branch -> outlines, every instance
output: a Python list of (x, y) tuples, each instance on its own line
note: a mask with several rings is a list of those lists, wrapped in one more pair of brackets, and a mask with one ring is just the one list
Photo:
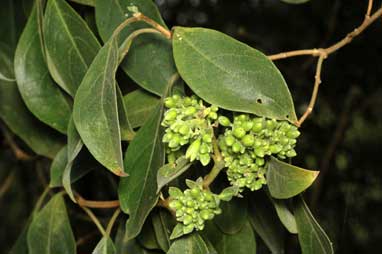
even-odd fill
[(133, 16), (133, 17), (127, 19), (120, 24), (114, 31), (112, 36), (116, 36), (117, 35), (128, 25), (135, 22), (142, 21), (151, 26), (157, 30), (168, 39), (171, 39), (172, 35), (171, 31), (170, 31), (153, 20), (146, 16), (141, 13), (135, 13)]
[(82, 207), (94, 208), (101, 209), (117, 208), (121, 205), (120, 204), (119, 200), (103, 201), (99, 201), (87, 200), (78, 195), (77, 200), (78, 205)]
[(323, 61), (331, 54), (340, 49), (351, 42), (354, 38), (361, 34), (362, 32), (379, 18), (382, 16), (382, 7), (377, 10), (370, 16), (372, 10), (373, 4), (373, 0), (369, 0), (367, 10), (363, 22), (356, 28), (351, 32), (346, 35), (343, 39), (332, 45), (326, 48), (297, 50), (280, 53), (268, 56), (269, 60), (276, 60), (283, 59), (291, 57), (299, 56), (308, 55), (315, 57), (319, 57), (316, 68), (315, 81), (312, 95), (308, 107), (296, 124), (297, 126), (301, 126), (302, 124), (311, 113), (314, 107), (317, 98), (318, 90), (319, 86), (321, 82), (321, 73)]
[(224, 168), (225, 164), (222, 157), (218, 146), (217, 141), (215, 136), (213, 136), (213, 141), (212, 139), (214, 153), (212, 156), (212, 157), (214, 161), (214, 165), (209, 174), (204, 177), (203, 184), (203, 188), (208, 188), (209, 186), (215, 179), (223, 168)]

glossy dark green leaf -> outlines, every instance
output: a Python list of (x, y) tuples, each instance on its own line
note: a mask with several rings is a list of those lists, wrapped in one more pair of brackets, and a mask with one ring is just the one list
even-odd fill
[(290, 233), (297, 234), (298, 230), (297, 229), (296, 221), (294, 216), (287, 206), (287, 200), (275, 199), (271, 197), (270, 196), (271, 201), (273, 204), (275, 208), (277, 214), (280, 220), (284, 226)]
[(58, 187), (62, 185), (62, 178), (65, 166), (66, 166), (67, 162), (67, 145), (65, 145), (56, 155), (52, 162), (50, 169), (50, 181), (49, 185), (51, 188), (56, 187)]
[(159, 252), (151, 250), (148, 250), (144, 248), (138, 243), (136, 239), (128, 240), (126, 236), (124, 228), (125, 228), (123, 224), (120, 228), (119, 226), (116, 236), (115, 241), (116, 253), (119, 254), (161, 254), (164, 252)]
[(28, 246), (29, 254), (76, 254), (76, 246), (74, 237), (71, 228), (63, 197), (62, 194), (56, 194), (41, 211), (36, 214), (29, 228), (27, 235)]
[(283, 2), (291, 4), (301, 4), (309, 2), (311, 0), (280, 0)]
[(121, 139), (127, 141), (132, 140), (135, 134), (133, 129), (128, 118), (128, 115), (126, 107), (122, 93), (119, 87), (117, 86), (116, 85), (117, 93), (117, 102), (119, 121), (121, 135)]
[(294, 166), (284, 162), (280, 161), (273, 157), (272, 156), (268, 163), (267, 176), (267, 183), (271, 196), (275, 198), (281, 199), (285, 199), (290, 198), (302, 192), (308, 188), (314, 181), (318, 175), (320, 171), (314, 171), (308, 170)]
[(297, 121), (291, 95), (285, 82), (281, 74), (275, 65), (262, 53), (224, 34), (214, 30), (199, 28), (193, 28), (175, 27), (173, 34), (173, 51), (176, 64), (179, 73), (183, 79), (196, 94), (208, 102), (216, 105), (228, 110), (252, 113), (261, 116), (294, 122)]
[(129, 214), (129, 218), (126, 223), (126, 233), (129, 239), (134, 238), (140, 232), (144, 222), (152, 208), (156, 205), (158, 198), (156, 193), (157, 187), (157, 183), (156, 179), (158, 169), (164, 164), (164, 148), (161, 139), (161, 129), (160, 125), (163, 112), (163, 105), (159, 105), (152, 113), (150, 117), (137, 133), (135, 137), (127, 149), (124, 162), (126, 171), (129, 177), (121, 179), (119, 190), (119, 199), (121, 203), (121, 207), (124, 212)]
[(48, 125), (61, 132), (66, 133), (67, 127), (71, 112), (71, 105), (66, 97), (59, 87), (55, 84), (50, 76), (42, 53), (37, 12), (37, 7), (34, 7), (31, 15), (18, 43), (15, 55), (14, 66), (17, 83), (19, 90), (24, 101), (29, 110), (40, 120)]
[(222, 237), (220, 239), (217, 243), (213, 244), (219, 254), (256, 254), (256, 241), (254, 233), (250, 224), (247, 220), (246, 222), (239, 232), (232, 234), (226, 234), (222, 233)]
[(158, 210), (152, 213), (152, 222), (154, 231), (158, 244), (163, 251), (167, 252), (169, 248), (170, 244), (170, 240), (169, 237), (171, 232), (170, 231), (174, 223), (174, 219), (170, 213), (162, 209), (158, 209)]
[(332, 243), (325, 232), (315, 219), (301, 196), (296, 198), (294, 211), (298, 230), (298, 236), (301, 248), (303, 254), (333, 254), (334, 252)]
[(116, 250), (115, 246), (113, 242), (110, 238), (109, 236), (104, 236), (101, 240), (96, 246), (92, 253), (93, 254), (116, 254)]
[(151, 219), (151, 216), (146, 219), (146, 220), (139, 235), (136, 238), (140, 245), (147, 249), (153, 250), (154, 249), (160, 249), (160, 247), (158, 244), (156, 237)]
[(239, 232), (247, 221), (248, 213), (247, 214), (248, 208), (248, 203), (247, 199), (241, 198), (235, 198), (229, 202), (222, 202), (221, 204), (222, 214), (218, 215), (214, 220), (219, 229), (223, 232), (227, 234), (235, 234)]
[(30, 5), (31, 5), (33, 1), (28, 2), (21, 0), (1, 0), (0, 17), (1, 21), (0, 26), (0, 42), (4, 44), (8, 47), (12, 49), (16, 48), (17, 42), (29, 14)]
[(203, 239), (198, 233), (192, 233), (192, 234), (185, 236), (174, 241), (170, 247), (169, 252), (168, 250), (167, 254), (181, 254), (179, 253), (186, 254), (212, 254), (210, 248), (209, 250), (208, 246)]
[(175, 163), (168, 164), (164, 165), (158, 170), (157, 179), (157, 185), (158, 185), (157, 189), (157, 193), (159, 193), (162, 188), (173, 180), (175, 179), (189, 169), (192, 164), (193, 163), (190, 163), (188, 159), (185, 158), (185, 156), (181, 156), (181, 157), (177, 159)]
[[(172, 55), (171, 42), (161, 35), (155, 34), (144, 34), (135, 39), (130, 49), (128, 57), (124, 60), (121, 66), (126, 73), (139, 85), (145, 89), (158, 95), (162, 95), (165, 90), (170, 79), (176, 71), (175, 65)], [(101, 36), (104, 41), (108, 40), (116, 27), (126, 19), (133, 16), (128, 7), (136, 6), (140, 12), (154, 20), (163, 26), (165, 25), (155, 4), (150, 0), (96, 0), (96, 20), (98, 29)], [(121, 34), (120, 39), (123, 40), (133, 31), (140, 28), (150, 27), (142, 22), (137, 22), (128, 26)]]
[[(67, 161), (63, 171), (62, 184), (71, 199), (75, 202), (76, 202), (74, 196), (71, 186), (72, 180), (72, 169), (74, 161), (77, 156), (80, 152), (83, 146), (83, 143), (75, 126), (74, 121), (72, 116), (71, 118), (68, 127), (67, 135), (68, 139), (67, 157)], [(81, 166), (81, 171), (82, 173), (83, 169)]]
[(121, 141), (117, 103), (117, 96), (115, 75), (118, 65), (118, 46), (116, 40), (113, 38), (101, 49), (89, 68), (75, 96), (73, 111), (73, 117), (76, 128), (82, 140), (91, 153), (101, 164), (114, 173), (118, 175), (123, 175), (124, 173), (122, 156)]
[(70, 1), (84, 5), (90, 6), (94, 7), (95, 5), (95, 0), (70, 0)]
[[(0, 116), (7, 126), (29, 146), (36, 153), (50, 158), (54, 158), (57, 152), (60, 150), (64, 143), (64, 138), (57, 132), (38, 121), (29, 111), (26, 107), (18, 91), (16, 82), (0, 79)], [(9, 56), (12, 54), (10, 49), (0, 45), (0, 72), (12, 80), (14, 80), (12, 58)]]
[(257, 235), (261, 236), (260, 237), (268, 247), (272, 254), (281, 254), (285, 253), (284, 246), (284, 239), (285, 231), (276, 214), (270, 202), (266, 196), (264, 192), (258, 191), (251, 194), (249, 201), (249, 219)]
[(124, 103), (127, 109), (128, 120), (133, 128), (141, 127), (147, 119), (153, 110), (155, 109), (159, 102), (159, 98), (141, 89), (136, 90), (124, 96)]
[(70, 6), (65, 0), (48, 0), (44, 18), (44, 38), (46, 50), (47, 63), (50, 73), (55, 81), (66, 91), (71, 95), (74, 96), (89, 66), (100, 48), (99, 43), (85, 22)]

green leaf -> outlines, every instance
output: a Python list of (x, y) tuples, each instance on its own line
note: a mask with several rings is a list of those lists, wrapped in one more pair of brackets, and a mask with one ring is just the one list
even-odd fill
[[(139, 85), (143, 88), (158, 95), (163, 95), (170, 79), (176, 71), (171, 48), (171, 42), (161, 35), (155, 34), (144, 34), (135, 39), (129, 51), (129, 55), (123, 62), (121, 66), (124, 71)], [(155, 4), (150, 0), (96, 0), (96, 20), (98, 29), (103, 41), (107, 41), (110, 37), (117, 26), (129, 17), (132, 17), (132, 13), (128, 8), (132, 6), (136, 6), (140, 12), (149, 17), (163, 26), (166, 27)], [(148, 25), (142, 22), (138, 22), (129, 25), (121, 34), (120, 39), (122, 41), (133, 31), (140, 28), (149, 27)]]
[(74, 11), (66, 1), (62, 0), (48, 0), (44, 20), (44, 39), (45, 43), (48, 68), (54, 80), (70, 95), (74, 96), (89, 66), (92, 62), (98, 51), (100, 46), (95, 36), (94, 36), (84, 20)]
[(121, 139), (127, 141), (132, 140), (135, 134), (133, 129), (128, 118), (128, 115), (121, 90), (120, 89), (117, 84), (116, 88), (117, 90), (117, 102), (119, 121), (121, 135)]
[(30, 7), (33, 1), (13, 0), (2, 0), (1, 2), (0, 15), (1, 19), (0, 28), (0, 42), (4, 44), (12, 50), (16, 47), (18, 40), (28, 16), (29, 15)]
[(116, 249), (113, 242), (110, 238), (109, 236), (104, 236), (101, 240), (96, 246), (92, 253), (93, 254), (116, 254)]
[(116, 236), (115, 241), (116, 253), (119, 254), (147, 254), (160, 254), (164, 252), (159, 252), (145, 249), (140, 245), (139, 244), (136, 239), (130, 240), (127, 239), (124, 229), (123, 225), (122, 227), (119, 227)]
[(124, 175), (121, 144), (121, 139), (118, 114), (115, 74), (118, 66), (118, 46), (114, 37), (108, 43), (103, 46), (92, 63), (81, 84), (75, 96), (73, 111), (73, 119), (78, 132), (82, 140), (91, 153), (101, 164), (114, 173), (118, 175)]
[(334, 252), (332, 243), (325, 232), (314, 218), (302, 197), (300, 196), (296, 198), (294, 211), (298, 230), (298, 236), (302, 252), (302, 254), (333, 254)]
[(50, 76), (42, 53), (37, 12), (37, 7), (35, 6), (18, 43), (15, 55), (14, 69), (18, 87), (22, 97), (27, 107), (38, 119), (62, 133), (66, 133), (68, 123), (71, 112), (71, 106), (65, 95), (53, 81)]
[(53, 160), (50, 169), (50, 180), (49, 187), (54, 188), (54, 187), (58, 187), (62, 185), (62, 178), (65, 166), (66, 166), (67, 162), (67, 145), (65, 145), (57, 154)]
[(311, 0), (280, 0), (283, 2), (291, 4), (301, 4), (309, 2)]
[(261, 116), (294, 122), (297, 120), (291, 95), (285, 82), (281, 74), (274, 64), (262, 53), (224, 34), (217, 31), (203, 28), (192, 28), (176, 27), (173, 31), (173, 50), (176, 66), (181, 76), (184, 80), (196, 94), (208, 102), (228, 110), (252, 113)]
[(284, 248), (284, 239), (285, 231), (282, 225), (279, 221), (277, 215), (274, 210), (271, 203), (267, 198), (264, 192), (258, 191), (251, 195), (249, 202), (249, 219), (257, 235), (259, 235), (271, 252), (273, 254), (281, 254), (285, 253)]
[(247, 199), (241, 198), (235, 198), (229, 202), (222, 202), (221, 204), (222, 214), (218, 215), (214, 220), (219, 229), (223, 232), (227, 234), (235, 234), (239, 232), (247, 221), (248, 213), (248, 203)]
[(160, 248), (157, 241), (153, 226), (150, 216), (145, 222), (140, 233), (136, 238), (137, 240), (144, 248), (149, 249), (160, 249)]
[(71, 228), (63, 197), (62, 194), (56, 194), (41, 211), (36, 214), (29, 228), (27, 235), (29, 254), (72, 254), (76, 253), (76, 246), (74, 237)]
[(193, 234), (188, 235), (178, 239), (173, 242), (167, 254), (181, 254), (179, 253), (186, 254), (211, 254), (211, 251), (208, 247), (208, 246), (201, 236), (197, 233), (193, 233)]
[(159, 98), (146, 92), (142, 89), (138, 89), (125, 95), (123, 100), (126, 107), (128, 109), (127, 114), (129, 120), (132, 127), (133, 128), (141, 127), (145, 122), (153, 110), (155, 109), (159, 102)]
[(152, 114), (145, 124), (138, 132), (128, 147), (125, 157), (125, 166), (126, 172), (129, 176), (121, 180), (119, 188), (119, 199), (121, 203), (121, 207), (124, 212), (129, 214), (129, 218), (126, 223), (126, 232), (128, 239), (132, 239), (140, 232), (144, 222), (152, 208), (156, 205), (159, 196), (156, 194), (157, 184), (156, 178), (158, 169), (164, 164), (164, 148), (161, 139), (161, 129), (160, 125), (163, 112), (163, 105), (160, 105)]
[(173, 218), (170, 213), (162, 209), (158, 209), (158, 210), (153, 212), (152, 215), (152, 222), (154, 231), (158, 244), (163, 251), (167, 252), (169, 248), (170, 244), (169, 234), (173, 224)]
[(289, 232), (293, 234), (297, 234), (298, 230), (297, 229), (296, 221), (294, 216), (289, 209), (287, 205), (287, 201), (286, 200), (276, 199), (269, 197), (275, 208), (277, 214), (280, 220), (285, 227)]
[(173, 240), (180, 237), (184, 235), (184, 225), (181, 223), (177, 223), (173, 229), (171, 234), (170, 236), (170, 240)]
[(220, 254), (256, 254), (256, 241), (254, 233), (252, 228), (248, 220), (244, 225), (240, 231), (234, 234), (226, 234), (222, 233), (222, 237), (220, 238), (218, 242), (212, 244), (216, 247), (217, 252)]
[[(62, 184), (72, 201), (76, 202), (74, 196), (71, 186), (72, 180), (72, 169), (73, 163), (75, 159), (80, 152), (83, 146), (83, 143), (75, 126), (74, 121), (72, 116), (69, 123), (67, 134), (68, 140), (67, 158), (67, 162), (65, 166), (63, 171)], [(83, 171), (83, 169), (81, 166), (81, 171)]]
[(272, 156), (270, 160), (267, 164), (268, 166), (267, 173), (267, 183), (271, 196), (278, 199), (285, 199), (290, 198), (302, 192), (308, 188), (314, 181), (318, 175), (320, 171), (314, 171), (308, 170), (294, 166), (284, 162), (280, 161), (273, 157)]
[[(56, 154), (62, 147), (64, 143), (64, 139), (59, 133), (44, 125), (33, 116), (26, 107), (18, 91), (16, 82), (2, 79), (0, 79), (0, 117), (13, 132), (18, 136), (36, 153), (50, 158), (54, 158)], [(10, 57), (11, 51), (10, 49), (0, 44), (0, 72), (12, 80), (14, 80), (12, 58)]]
[(95, 0), (70, 0), (70, 1), (84, 5), (90, 6), (94, 7), (95, 5)]
[(158, 170), (157, 179), (157, 193), (159, 193), (162, 188), (166, 185), (189, 169), (192, 164), (193, 163), (190, 163), (188, 159), (185, 158), (185, 156), (182, 156), (176, 160), (175, 164), (167, 164), (163, 166)]

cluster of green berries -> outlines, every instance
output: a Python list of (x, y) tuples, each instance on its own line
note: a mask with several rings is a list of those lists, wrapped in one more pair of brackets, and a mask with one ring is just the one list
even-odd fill
[(215, 215), (219, 215), (222, 211), (219, 207), (220, 201), (219, 195), (214, 194), (208, 190), (203, 189), (200, 185), (196, 185), (191, 188), (187, 189), (183, 192), (179, 189), (174, 187), (170, 187), (169, 192), (170, 196), (170, 200), (169, 207), (175, 210), (177, 220), (183, 224), (183, 233), (187, 234), (194, 230), (203, 230), (205, 225), (205, 221), (213, 219)]
[[(198, 160), (205, 166), (209, 163), (211, 159), (213, 131), (212, 124), (218, 117), (217, 112), (219, 107), (213, 106), (207, 107), (203, 105), (203, 102), (195, 96), (187, 97), (182, 97), (179, 95), (174, 95), (165, 99), (165, 105), (168, 110), (164, 113), (164, 118), (162, 122), (162, 126), (166, 127), (164, 136), (162, 141), (168, 145), (166, 150), (169, 163), (173, 163), (179, 156), (185, 153), (187, 159), (191, 161)], [(184, 151), (187, 145), (189, 145), (186, 151)]]
[(252, 116), (248, 114), (241, 114), (234, 117), (233, 124), (226, 116), (220, 116), (218, 120), (219, 124), (226, 127), (230, 127), (225, 130), (224, 135), (219, 136), (219, 146), (222, 152), (227, 170), (228, 179), (232, 185), (242, 188), (246, 187), (253, 191), (261, 188), (263, 184), (266, 184), (265, 173), (265, 157), (273, 155), (283, 159), (296, 156), (294, 148), (296, 143), (296, 139), (300, 134), (296, 127), (285, 121), (279, 121)]

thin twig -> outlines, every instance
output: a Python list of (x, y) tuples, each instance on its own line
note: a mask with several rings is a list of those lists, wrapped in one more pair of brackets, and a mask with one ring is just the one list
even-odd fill
[(86, 207), (81, 206), (81, 207), (87, 214), (91, 219), (93, 222), (97, 227), (101, 234), (104, 236), (106, 235), (106, 232), (104, 228), (98, 219), (90, 209)]
[(12, 185), (13, 182), (15, 178), (15, 172), (10, 172), (12, 173), (9, 173), (5, 180), (3, 182), (0, 187), (0, 200), (1, 200), (4, 194), (9, 190)]
[(117, 35), (128, 25), (135, 22), (142, 21), (146, 23), (151, 26), (157, 30), (162, 34), (168, 39), (171, 39), (172, 36), (171, 31), (170, 31), (153, 20), (146, 16), (141, 13), (135, 13), (133, 16), (133, 17), (127, 19), (120, 24), (114, 31), (112, 36), (116, 36)]
[(315, 103), (316, 102), (319, 88), (319, 86), (321, 83), (321, 74), (323, 61), (325, 60), (326, 56), (327, 55), (320, 55), (320, 56), (317, 63), (315, 75), (315, 81), (311, 98), (308, 106), (307, 109), (298, 121), (297, 124), (297, 126), (301, 126), (301, 125), (305, 120), (311, 113), (313, 110)]
[(109, 237), (110, 236), (113, 226), (119, 215), (121, 211), (120, 207), (119, 209), (118, 207), (113, 214), (107, 226), (106, 233)]
[(219, 147), (215, 136), (213, 136), (213, 140), (212, 140), (214, 155), (213, 153), (212, 157), (214, 161), (214, 165), (209, 174), (204, 177), (203, 182), (203, 188), (205, 189), (209, 188), (210, 184), (214, 181), (219, 174), (222, 169), (224, 168), (225, 164), (221, 155)]
[(366, 18), (369, 18), (372, 10), (373, 4), (373, 0), (369, 0), (368, 5), (366, 16)]
[(321, 82), (321, 73), (323, 61), (331, 54), (340, 49), (351, 42), (353, 39), (359, 35), (368, 27), (379, 18), (382, 16), (382, 7), (377, 10), (370, 16), (372, 10), (373, 4), (373, 0), (369, 0), (367, 9), (365, 17), (362, 23), (356, 28), (351, 32), (346, 35), (343, 39), (332, 45), (326, 48), (297, 50), (280, 53), (268, 56), (269, 60), (276, 60), (283, 59), (291, 57), (299, 56), (308, 55), (315, 57), (319, 57), (317, 64), (315, 77), (315, 81), (312, 95), (308, 106), (306, 110), (301, 117), (296, 123), (297, 126), (301, 126), (301, 125), (311, 113), (314, 107), (317, 98), (318, 90), (319, 86)]
[(99, 201), (87, 200), (82, 197), (78, 195), (77, 196), (77, 202), (79, 206), (84, 207), (102, 209), (117, 208), (121, 205), (120, 204), (119, 200), (103, 201)]
[(2, 131), (5, 138), (6, 143), (7, 143), (13, 152), (16, 158), (16, 159), (21, 160), (27, 161), (28, 160), (32, 160), (33, 158), (34, 157), (28, 154), (20, 148), (19, 147), (13, 139), (11, 135), (7, 129), (3, 126), (1, 126)]

